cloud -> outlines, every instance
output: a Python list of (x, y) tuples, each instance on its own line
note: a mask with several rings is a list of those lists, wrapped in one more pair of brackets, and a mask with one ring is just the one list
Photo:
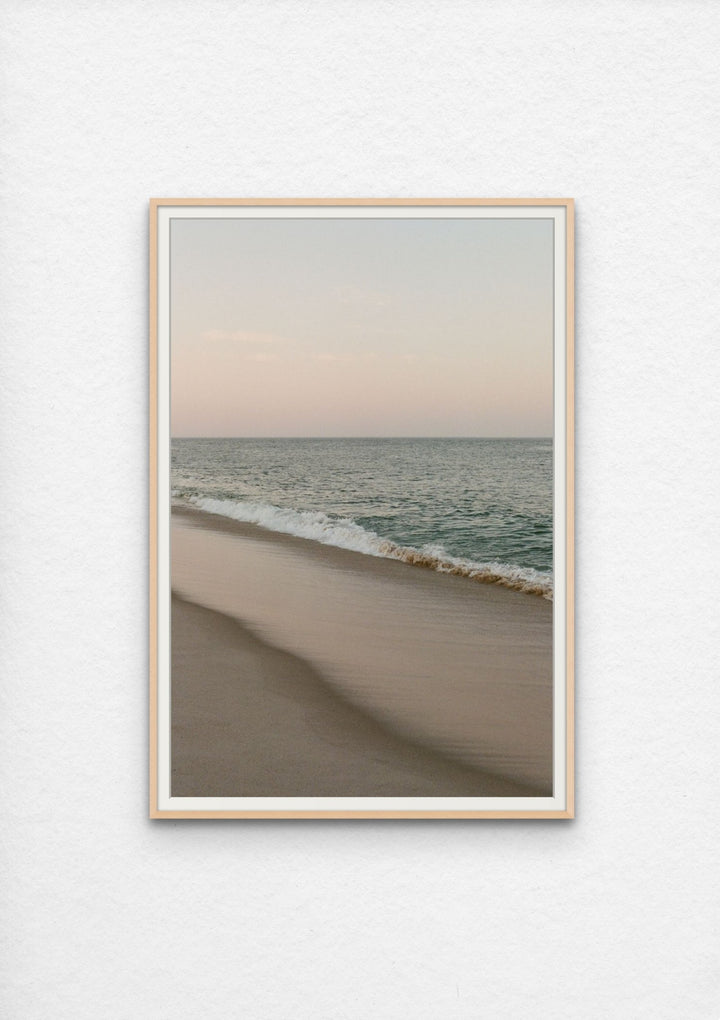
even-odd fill
[(271, 362), (275, 362), (279, 360), (278, 356), (274, 353), (269, 353), (262, 352), (258, 353), (255, 353), (248, 356), (247, 360), (255, 362), (266, 363)]
[(238, 344), (257, 345), (264, 345), (288, 342), (285, 338), (272, 334), (258, 332), (239, 330), (230, 330), (212, 329), (202, 333), (201, 337), (204, 341), (211, 342), (217, 342), (221, 341), (230, 342)]
[(328, 363), (356, 364), (375, 360), (379, 357), (376, 352), (371, 350), (367, 351), (362, 351), (350, 352), (338, 354), (323, 352), (314, 353), (309, 356), (312, 361)]

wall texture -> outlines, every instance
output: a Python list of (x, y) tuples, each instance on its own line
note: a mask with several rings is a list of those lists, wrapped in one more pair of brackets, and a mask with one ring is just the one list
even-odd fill
[[(1, 1015), (14, 1020), (257, 1018), (264, 1020), (407, 1018), (714, 1020), (720, 1016), (718, 961), (718, 629), (719, 378), (718, 317), (720, 7), (710, 1), (565, 3), (561, 0), (302, 2), (6, 0), (0, 14), (3, 95), (0, 119), (2, 334), (0, 365), (2, 767), (3, 891)], [(148, 822), (146, 816), (147, 199), (151, 196), (574, 196), (577, 201), (577, 487), (578, 817), (574, 822), (360, 823)]]

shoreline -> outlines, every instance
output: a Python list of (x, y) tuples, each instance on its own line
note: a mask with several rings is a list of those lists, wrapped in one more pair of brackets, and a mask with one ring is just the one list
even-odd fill
[[(473, 776), (497, 777), (544, 797), (552, 790), (552, 604), (537, 596), (417, 567), (408, 563), (348, 550), (192, 509), (172, 509), (172, 593), (243, 627), (245, 644), (255, 640), (254, 666), (234, 682), (254, 686), (260, 673), (271, 687), (277, 680), (267, 664), (278, 655), (289, 655), (295, 665), (289, 672), (306, 696), (322, 682), (327, 695), (360, 718), (372, 720), (384, 733), (467, 772), (455, 795), (476, 795)], [(185, 648), (181, 661), (173, 666), (173, 682), (191, 683), (192, 664), (183, 633), (173, 626), (173, 654)], [(293, 744), (275, 750), (279, 758), (301, 761)], [(312, 738), (295, 733), (294, 741), (304, 743), (306, 756), (313, 758)], [(279, 725), (284, 726), (287, 706), (273, 699)], [(196, 639), (211, 653), (206, 621)], [(275, 724), (272, 715), (255, 723), (270, 734)], [(242, 738), (250, 747), (258, 743), (245, 725)], [(235, 668), (229, 650), (224, 660), (226, 675)], [(363, 789), (346, 795), (374, 795), (375, 789)], [(394, 787), (387, 795), (403, 795)]]
[(173, 504), (171, 508), (171, 521), (184, 522), (198, 529), (232, 535), (257, 542), (263, 542), (287, 548), (307, 557), (314, 557), (319, 564), (336, 566), (340, 569), (362, 570), (365, 563), (371, 563), (370, 569), (389, 578), (407, 576), (406, 571), (411, 570), (414, 575), (447, 581), (452, 585), (458, 582), (480, 589), (487, 589), (514, 597), (518, 596), (545, 602), (552, 609), (552, 601), (537, 593), (465, 575), (437, 570), (419, 560), (413, 561), (351, 549), (318, 540), (271, 529), (260, 524), (250, 523), (187, 505)]
[[(349, 543), (344, 534), (339, 541), (326, 541), (320, 536), (289, 529), (283, 518), (278, 527), (261, 520), (254, 521), (246, 520), (206, 507), (202, 507), (178, 501), (171, 504), (172, 514), (185, 517), (203, 526), (219, 530), (223, 525), (208, 522), (226, 522), (238, 533), (251, 537), (259, 531), (282, 537), (367, 556), (402, 563), (440, 574), (462, 577), (480, 584), (494, 585), (514, 591), (537, 596), (553, 601), (552, 579), (548, 584), (547, 578), (552, 576), (532, 568), (509, 563), (492, 562), (482, 563), (447, 553), (434, 553), (365, 531), (361, 526), (357, 526), (370, 546), (363, 549)], [(277, 508), (267, 506), (266, 510), (274, 514)], [(335, 525), (328, 519), (331, 529)]]

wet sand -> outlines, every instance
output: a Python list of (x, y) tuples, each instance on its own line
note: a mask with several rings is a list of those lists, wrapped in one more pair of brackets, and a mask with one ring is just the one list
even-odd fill
[(284, 535), (199, 512), (173, 512), (172, 544), (173, 603), (172, 632), (172, 790), (174, 796), (549, 796), (552, 784), (552, 605), (543, 598)]
[(172, 785), (172, 796), (331, 796), (532, 796), (533, 790), (449, 760), (399, 737), (366, 713), (343, 700), (309, 663), (262, 642), (236, 620), (174, 597), (173, 601)]

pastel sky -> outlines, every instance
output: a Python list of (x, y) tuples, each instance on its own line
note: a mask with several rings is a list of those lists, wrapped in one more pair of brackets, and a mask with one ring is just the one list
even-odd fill
[(552, 280), (553, 234), (550, 219), (344, 219), (174, 219), (171, 226), (171, 309), (172, 435), (179, 436), (548, 436), (552, 435)]

